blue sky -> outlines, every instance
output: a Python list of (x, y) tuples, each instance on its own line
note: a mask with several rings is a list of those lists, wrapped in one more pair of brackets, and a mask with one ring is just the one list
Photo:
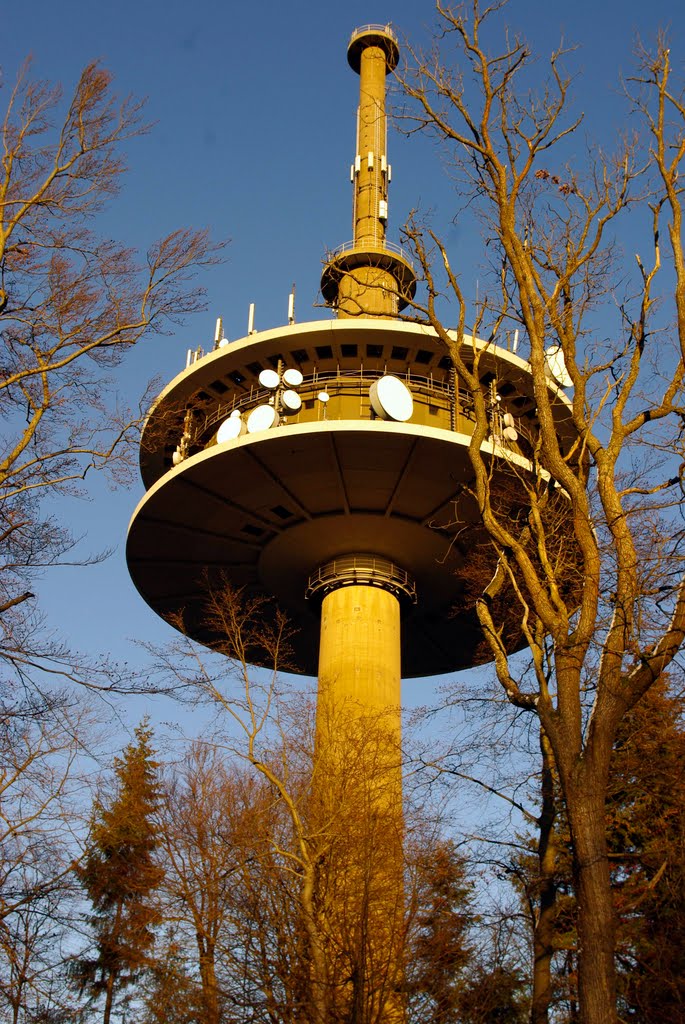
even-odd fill
[[(322, 253), (351, 236), (349, 165), (354, 155), (354, 123), (358, 83), (344, 57), (349, 33), (359, 24), (390, 21), (416, 44), (424, 44), (435, 17), (432, 3), (416, 0), (316, 4), (308, 0), (287, 4), (165, 0), (121, 0), (117, 3), (35, 0), (21, 11), (17, 3), (5, 10), (2, 55), (5, 84), (10, 85), (24, 57), (33, 55), (35, 76), (62, 81), (68, 93), (85, 63), (97, 58), (115, 74), (117, 92), (147, 96), (151, 134), (128, 145), (130, 170), (118, 199), (103, 220), (103, 231), (141, 248), (178, 226), (210, 227), (216, 238), (231, 238), (227, 264), (207, 273), (208, 310), (171, 336), (145, 342), (127, 364), (119, 380), (124, 400), (136, 404), (149, 377), (171, 378), (182, 368), (187, 347), (210, 346), (215, 318), (222, 314), (229, 338), (245, 335), (249, 302), (256, 302), (256, 325), (260, 330), (286, 321), (288, 291), (297, 284), (297, 321), (328, 316), (315, 307)], [(673, 1), (580, 0), (573, 4), (513, 0), (502, 18), (544, 54), (562, 38), (579, 49), (566, 62), (578, 75), (575, 86), (577, 109), (586, 112), (586, 133), (609, 142), (623, 125), (619, 75), (630, 73), (636, 34), (649, 44), (659, 28), (670, 28), (672, 60), (681, 66), (685, 49), (685, 12)], [(114, 547), (113, 556), (102, 566), (78, 570), (55, 570), (38, 589), (47, 611), (74, 645), (137, 660), (127, 638), (163, 638), (166, 629), (141, 601), (128, 578), (123, 555), (125, 528), (143, 487), (112, 493), (96, 480), (90, 502), (68, 503), (64, 511), (91, 548)], [(414, 206), (427, 209), (469, 266), (471, 284), (481, 256), (478, 236), (465, 237), (450, 226), (457, 206), (434, 148), (425, 140), (392, 134), (389, 145), (394, 177), (390, 199), (390, 237), (397, 241), (401, 220)], [(413, 683), (404, 690), (410, 703), (430, 701), (432, 686)], [(130, 707), (134, 722), (142, 706)]]

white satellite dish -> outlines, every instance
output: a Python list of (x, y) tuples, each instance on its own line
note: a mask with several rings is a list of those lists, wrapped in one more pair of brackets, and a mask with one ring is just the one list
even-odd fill
[(555, 381), (562, 387), (567, 388), (572, 386), (572, 380), (567, 370), (563, 353), (560, 345), (552, 345), (546, 350), (545, 359), (546, 368)]
[(504, 428), (503, 433), (504, 438), (508, 440), (513, 442), (518, 439), (518, 433), (513, 426), (508, 425)]
[(275, 390), (280, 385), (280, 379), (277, 372), (271, 369), (265, 369), (260, 372), (258, 379), (260, 384), (265, 388), (271, 390)]
[(325, 404), (330, 400), (330, 395), (325, 391), (320, 391), (317, 396), (318, 401)]
[(303, 382), (303, 375), (299, 369), (293, 368), (287, 368), (283, 374), (283, 382), (288, 385), (289, 388), (295, 388), (300, 386)]
[(261, 405), (253, 409), (247, 420), (247, 429), (248, 433), (253, 433), (265, 431), (277, 425), (279, 421), (278, 414), (273, 406), (267, 405)]
[(514, 427), (514, 419), (512, 414), (507, 412), (503, 416), (503, 423), (504, 427)]
[(281, 399), (282, 404), (285, 410), (294, 413), (299, 411), (302, 405), (302, 401), (299, 395), (293, 390), (287, 389), (282, 392)]
[(240, 409), (236, 408), (235, 408), (230, 412), (230, 417), (236, 418), (240, 418), (241, 417), (241, 413)]
[(403, 422), (409, 420), (413, 412), (413, 401), (411, 393), (404, 383), (398, 378), (391, 375), (385, 375), (371, 385), (369, 392), (372, 409), (381, 419)]
[(236, 439), (244, 433), (246, 429), (244, 421), (238, 416), (230, 415), (219, 427), (216, 437), (217, 444), (222, 444)]

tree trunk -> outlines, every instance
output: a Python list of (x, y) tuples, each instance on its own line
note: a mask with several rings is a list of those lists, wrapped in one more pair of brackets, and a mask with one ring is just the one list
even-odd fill
[(110, 1020), (113, 1002), (113, 998), (115, 975), (113, 971), (110, 971), (107, 979), (106, 990), (106, 997), (103, 1015), (103, 1024), (110, 1024)]
[(567, 807), (573, 843), (573, 862), (578, 913), (578, 982), (582, 1024), (618, 1024), (616, 1001), (616, 983), (614, 959), (615, 937), (615, 919), (605, 838), (605, 809), (601, 785), (591, 785), (595, 781), (585, 772), (580, 775), (582, 783), (566, 794)]
[(200, 933), (196, 935), (199, 952), (199, 962), (202, 988), (203, 1024), (218, 1024), (219, 1018), (218, 992), (216, 979), (214, 943)]
[(538, 914), (533, 937), (534, 964), (533, 969), (533, 987), (531, 1011), (531, 1024), (548, 1024), (552, 992), (551, 963), (554, 950), (554, 924), (556, 909), (556, 886), (555, 877), (557, 844), (554, 826), (556, 814), (556, 799), (554, 781), (554, 758), (548, 738), (541, 725), (540, 730), (540, 745), (542, 756), (541, 810), (539, 818), (538, 864)]

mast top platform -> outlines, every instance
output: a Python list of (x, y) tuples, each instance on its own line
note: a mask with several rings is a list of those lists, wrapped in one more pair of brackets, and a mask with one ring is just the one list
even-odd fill
[(354, 30), (349, 41), (347, 53), (348, 62), (353, 70), (359, 74), (361, 65), (361, 53), (370, 46), (379, 47), (385, 51), (386, 59), (386, 74), (391, 73), (396, 68), (399, 61), (399, 43), (396, 35), (390, 24), (367, 24)]

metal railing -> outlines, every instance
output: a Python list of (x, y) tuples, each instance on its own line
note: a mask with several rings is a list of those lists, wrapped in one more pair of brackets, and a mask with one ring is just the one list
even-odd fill
[[(352, 385), (366, 391), (372, 383), (385, 375), (387, 370), (335, 370), (319, 372), (305, 377), (297, 390), (301, 396), (314, 392), (329, 389), (333, 396)], [(249, 391), (239, 398), (234, 397), (230, 402), (220, 403), (196, 423), (192, 436), (192, 443), (197, 444), (215, 424), (229, 416), (235, 410), (245, 410), (256, 405), (267, 403), (273, 396), (273, 392), (258, 386), (252, 386)], [(413, 394), (435, 395), (450, 404), (454, 399), (454, 387), (452, 383), (440, 381), (430, 377), (408, 373), (401, 378)], [(460, 402), (460, 413), (470, 419), (468, 398), (465, 396)]]
[(344, 253), (356, 250), (363, 251), (387, 251), (398, 256), (414, 270), (414, 265), (412, 259), (405, 249), (401, 246), (386, 239), (379, 242), (374, 242), (372, 246), (353, 240), (343, 243), (332, 250), (326, 250), (326, 261), (329, 262), (344, 254)]
[(361, 35), (371, 32), (380, 32), (390, 36), (398, 44), (398, 38), (391, 24), (368, 24), (356, 28), (352, 33), (349, 42), (350, 44)]
[(340, 587), (359, 585), (373, 586), (390, 591), (398, 596), (408, 597), (412, 603), (416, 603), (416, 585), (409, 573), (388, 560), (369, 555), (358, 555), (341, 556), (317, 568), (309, 577), (305, 597), (309, 599), (316, 595), (323, 596)]

